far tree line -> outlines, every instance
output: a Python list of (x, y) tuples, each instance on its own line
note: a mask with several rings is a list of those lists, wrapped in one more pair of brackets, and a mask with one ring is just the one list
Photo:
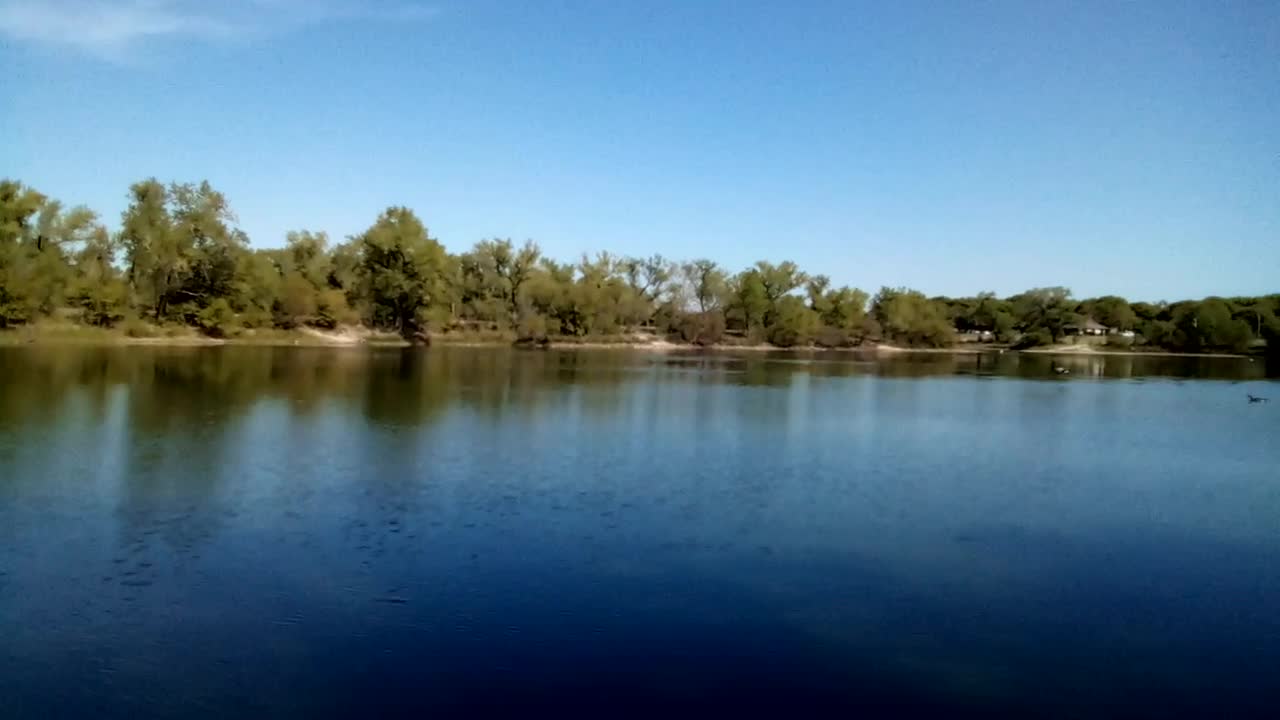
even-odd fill
[(1109, 341), (1181, 351), (1245, 351), (1257, 345), (1280, 349), (1280, 294), (1153, 303), (1131, 302), (1116, 296), (1076, 299), (1066, 287), (1036, 288), (1004, 299), (990, 292), (962, 298), (932, 297), (907, 288), (881, 288), (874, 296), (858, 288), (834, 285), (826, 275), (806, 273), (793, 262), (759, 262), (736, 273), (707, 258), (678, 262), (657, 255), (641, 258), (600, 253), (567, 263), (544, 256), (536, 243), (487, 238), (463, 253), (449, 253), (408, 207), (389, 207), (363, 232), (335, 244), (323, 232), (289, 232), (283, 248), (251, 248), (225, 197), (206, 183), (170, 183), (149, 179), (131, 185), (118, 229), (111, 230), (87, 207), (69, 207), (13, 180), (0, 181), (0, 330), (55, 316), (95, 326), (133, 328), (170, 324), (186, 324), (218, 337), (255, 329), (363, 325), (423, 339), (430, 334), (491, 332), (524, 342), (616, 336), (642, 330), (692, 344), (767, 343), (779, 346), (853, 347), (874, 341), (912, 347), (946, 347), (963, 337), (1026, 347), (1056, 343), (1091, 321), (1107, 328)]

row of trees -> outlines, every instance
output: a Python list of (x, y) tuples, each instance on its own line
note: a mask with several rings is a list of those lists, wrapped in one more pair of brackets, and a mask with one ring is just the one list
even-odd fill
[(1130, 303), (1116, 296), (1076, 301), (1065, 288), (1039, 288), (1003, 300), (988, 292), (971, 298), (928, 297), (914, 290), (883, 288), (874, 296), (855, 288), (833, 286), (828, 276), (805, 273), (792, 262), (760, 262), (735, 274), (706, 258), (677, 264), (658, 255), (639, 259), (602, 253), (567, 263), (543, 256), (537, 244), (485, 239), (461, 254), (448, 253), (410, 209), (389, 207), (362, 233), (335, 244), (323, 233), (289, 232), (283, 248), (252, 249), (223, 195), (206, 183), (165, 185), (151, 178), (132, 185), (119, 228), (112, 232), (88, 208), (69, 208), (15, 181), (0, 181), (0, 329), (61, 313), (92, 325), (185, 323), (217, 336), (254, 328), (334, 327), (359, 323), (413, 337), (467, 330), (497, 331), (533, 341), (560, 336), (587, 337), (613, 335), (643, 328), (690, 343), (767, 342), (782, 346), (850, 347), (870, 341), (939, 348), (954, 342), (956, 332), (984, 332), (999, 340), (1030, 345), (1055, 342), (1086, 317), (1118, 330), (1133, 330), (1142, 342), (1180, 350), (1245, 349), (1256, 339), (1280, 335), (1280, 296), (1204, 300), (1168, 304)]
[(960, 332), (990, 332), (997, 338), (1027, 346), (1044, 345), (1061, 341), (1064, 335), (1091, 319), (1108, 328), (1117, 338), (1116, 342), (1139, 343), (1172, 350), (1191, 352), (1220, 350), (1244, 352), (1261, 340), (1274, 350), (1280, 343), (1280, 294), (1257, 297), (1210, 298), (1169, 303), (1130, 302), (1119, 296), (1106, 296), (1079, 301), (1072, 298), (1068, 288), (1037, 288), (1003, 300), (987, 292), (972, 298), (936, 298), (945, 305), (949, 319)]

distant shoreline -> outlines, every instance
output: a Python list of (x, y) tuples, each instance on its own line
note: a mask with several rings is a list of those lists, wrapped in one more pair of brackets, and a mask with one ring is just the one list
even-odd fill
[[(473, 336), (443, 333), (430, 336), (430, 345), (445, 347), (524, 347), (555, 350), (622, 350), (652, 352), (675, 352), (704, 351), (720, 353), (812, 353), (885, 356), (915, 354), (948, 355), (971, 355), (1013, 353), (1058, 356), (1095, 356), (1245, 358), (1250, 355), (1225, 353), (1187, 353), (1146, 350), (1099, 349), (1091, 346), (1063, 345), (1016, 350), (988, 346), (974, 347), (914, 348), (877, 344), (840, 348), (808, 346), (787, 348), (768, 344), (723, 344), (703, 345), (624, 336), (577, 340), (551, 340), (542, 344), (522, 346), (505, 336)], [(232, 338), (215, 338), (182, 329), (172, 334), (152, 337), (132, 337), (118, 330), (73, 325), (44, 327), (37, 325), (0, 331), (0, 347), (37, 346), (98, 346), (205, 347), (228, 346), (350, 348), (411, 347), (417, 345), (395, 335), (348, 328), (337, 331), (324, 331), (311, 328), (246, 333)]]
[(1088, 346), (1072, 346), (1068, 345), (1032, 348), (1016, 351), (1021, 353), (1034, 354), (1068, 356), (1125, 356), (1158, 357), (1229, 358), (1246, 359), (1253, 356), (1246, 354), (1220, 353), (1193, 353), (1153, 350), (1133, 350), (1095, 349)]

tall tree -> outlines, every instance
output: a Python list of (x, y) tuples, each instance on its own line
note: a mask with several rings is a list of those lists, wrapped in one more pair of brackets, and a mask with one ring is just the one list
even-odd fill
[(771, 305), (768, 293), (759, 270), (754, 267), (740, 273), (732, 279), (730, 286), (732, 301), (729, 309), (744, 332), (750, 332), (754, 329), (764, 329)]
[(1184, 345), (1183, 349), (1192, 351), (1211, 350), (1226, 350), (1234, 352), (1241, 352), (1247, 349), (1252, 338), (1252, 332), (1247, 322), (1233, 315), (1228, 304), (1221, 298), (1212, 297), (1197, 303), (1189, 303), (1178, 311), (1175, 322), (1178, 333), (1178, 338)]
[(945, 308), (939, 303), (926, 297), (922, 292), (902, 288), (882, 288), (872, 302), (872, 312), (886, 340), (911, 346), (941, 347), (953, 342), (953, 328), (946, 316)]
[(1090, 317), (1105, 326), (1119, 330), (1132, 330), (1139, 319), (1126, 299), (1116, 296), (1104, 296), (1087, 300), (1081, 303), (1079, 313), (1085, 316)]
[(674, 265), (658, 253), (647, 258), (625, 258), (619, 264), (632, 292), (648, 303), (655, 303), (667, 288), (675, 273)]
[(175, 299), (192, 303), (198, 307), (204, 307), (217, 298), (229, 298), (234, 292), (236, 267), (239, 255), (247, 249), (248, 239), (246, 235), (232, 226), (236, 220), (223, 194), (214, 190), (207, 181), (199, 184), (172, 184), (169, 191), (172, 202), (172, 217), (180, 246), (188, 252), (187, 271), (175, 293)]
[(142, 300), (150, 305), (157, 319), (165, 314), (170, 293), (180, 285), (189, 262), (187, 250), (181, 244), (181, 238), (167, 207), (168, 195), (164, 186), (153, 178), (136, 183), (130, 187), (130, 202), (122, 216), (121, 240), (125, 249), (128, 279)]
[(196, 311), (218, 298), (229, 298), (236, 289), (236, 273), (239, 257), (249, 243), (243, 233), (230, 227), (235, 220), (224, 196), (205, 182), (198, 184), (171, 184), (167, 188), (154, 178), (131, 185), (129, 205), (123, 213), (121, 239), (125, 249), (129, 280), (144, 302), (151, 307), (157, 319), (167, 316), (171, 307), (179, 303), (189, 305), (186, 318), (192, 320)]
[(808, 277), (794, 262), (784, 261), (776, 265), (766, 261), (758, 261), (755, 267), (759, 274), (759, 281), (763, 288), (766, 297), (770, 303), (775, 303), (782, 297), (790, 293), (805, 284)]
[(771, 325), (777, 320), (779, 300), (804, 285), (808, 278), (793, 261), (784, 261), (776, 265), (766, 261), (758, 261), (755, 267), (758, 274), (758, 281), (763, 291), (767, 306), (764, 321), (766, 325)]
[(700, 314), (704, 314), (720, 306), (726, 290), (727, 276), (721, 267), (709, 259), (696, 259), (681, 266), (681, 273)]
[(101, 227), (97, 222), (97, 215), (85, 207), (65, 209), (60, 201), (47, 199), (38, 212), (33, 228), (34, 241), (27, 240), (25, 258), (28, 282), (27, 297), (33, 310), (43, 314), (49, 314), (66, 305), (74, 278), (73, 260)]
[[(502, 309), (508, 323), (513, 326), (518, 322), (522, 294), (541, 256), (541, 250), (534, 242), (527, 241), (517, 249), (509, 239), (501, 240), (481, 240), (463, 260), (463, 272), (469, 282), (470, 299), (477, 304), (491, 302)], [(497, 316), (495, 310), (482, 314)]]
[(370, 304), (372, 322), (378, 326), (392, 328), (404, 335), (414, 335), (422, 329), (426, 311), (432, 303), (446, 295), (446, 255), (442, 246), (428, 234), (427, 229), (412, 211), (404, 207), (391, 207), (384, 211), (373, 225), (357, 238), (360, 256), (357, 272), (358, 293)]
[(805, 285), (810, 308), (821, 315), (829, 311), (830, 305), (828, 294), (830, 286), (830, 277), (820, 274), (809, 277)]
[(30, 257), (39, 248), (34, 248), (31, 235), (33, 217), (39, 212), (46, 200), (43, 195), (15, 181), (3, 180), (0, 184), (0, 328), (27, 321), (34, 312)]
[(842, 287), (826, 292), (820, 317), (824, 325), (860, 339), (865, 328), (866, 308), (869, 297), (867, 293), (857, 288)]
[(330, 268), (329, 241), (327, 233), (321, 232), (317, 233), (305, 230), (288, 232), (286, 239), (286, 258), (289, 266), (282, 270), (287, 273), (291, 271), (295, 272), (318, 290), (327, 285)]
[(800, 298), (792, 295), (785, 295), (780, 298), (777, 304), (775, 321), (768, 327), (767, 336), (770, 343), (782, 347), (805, 345), (812, 341), (820, 326), (818, 314)]
[(1071, 291), (1064, 287), (1046, 287), (1028, 290), (1012, 298), (1011, 302), (1018, 329), (1028, 335), (1042, 330), (1052, 342), (1057, 342), (1064, 334), (1068, 326), (1081, 321), (1081, 316), (1074, 311), (1075, 304), (1071, 300)]

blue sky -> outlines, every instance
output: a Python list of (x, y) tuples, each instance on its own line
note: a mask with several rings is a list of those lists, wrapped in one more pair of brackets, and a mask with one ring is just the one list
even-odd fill
[(1028, 287), (1062, 283), (1082, 296), (1115, 292), (1146, 300), (1280, 291), (1280, 2), (711, 2), (517, 2), (510, 0), (371, 3), (325, 0), (0, 0), (0, 62), (6, 86), (0, 101), (0, 171), (72, 204), (88, 204), (116, 226), (128, 184), (144, 177), (209, 181), (226, 193), (255, 246), (278, 246), (289, 229), (326, 230), (335, 239), (361, 231), (389, 204), (410, 205), (452, 251), (487, 237), (531, 238), (562, 260), (586, 251), (711, 257), (736, 270), (758, 259), (787, 260), (865, 289), (902, 284), (933, 293), (1017, 292)]

